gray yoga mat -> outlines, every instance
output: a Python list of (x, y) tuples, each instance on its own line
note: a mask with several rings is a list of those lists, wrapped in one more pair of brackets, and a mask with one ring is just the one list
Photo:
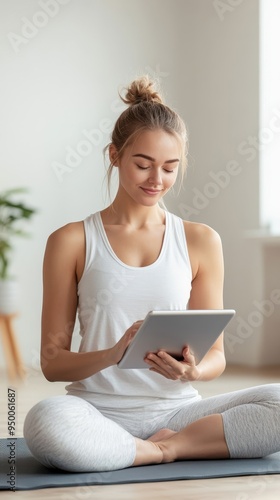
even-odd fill
[(280, 474), (280, 452), (271, 455), (264, 458), (252, 459), (212, 460), (180, 461), (168, 464), (142, 466), (129, 468), (110, 472), (74, 473), (50, 469), (43, 466), (31, 455), (23, 438), (15, 439), (15, 451), (11, 444), (14, 440), (10, 439), (0, 439), (0, 490), (9, 490), (13, 485), (7, 481), (13, 478), (14, 473), (12, 460), (16, 461), (15, 484), (15, 490), (27, 490), (57, 487), (109, 484), (115, 484), (149, 482), (213, 478), (235, 476), (274, 474)]

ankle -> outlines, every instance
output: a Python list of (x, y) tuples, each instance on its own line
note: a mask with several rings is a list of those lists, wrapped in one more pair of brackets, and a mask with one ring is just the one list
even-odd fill
[(136, 445), (136, 454), (134, 462), (133, 461), (133, 466), (143, 465), (148, 464), (159, 464), (163, 462), (163, 453), (161, 449), (158, 444), (148, 440), (143, 440), (135, 437)]
[(160, 449), (162, 453), (162, 462), (160, 463), (168, 463), (173, 462), (177, 459), (176, 454), (175, 448), (168, 438), (167, 440), (163, 440), (156, 443)]

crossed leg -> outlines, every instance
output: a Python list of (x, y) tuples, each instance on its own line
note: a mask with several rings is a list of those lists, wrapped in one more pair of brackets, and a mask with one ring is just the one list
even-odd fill
[[(31, 409), (26, 417), (24, 427), (24, 435), (31, 452), (45, 466), (59, 468), (70, 471), (104, 471), (120, 469), (134, 465), (154, 464), (186, 459), (203, 459), (261, 457), (280, 450), (280, 384), (271, 384), (226, 394), (187, 404), (167, 416), (164, 411), (157, 425), (149, 428), (148, 422), (153, 420), (151, 414), (147, 420), (147, 428), (156, 433), (151, 436), (145, 434), (148, 439), (140, 439), (137, 435), (138, 423), (131, 419), (128, 412), (122, 412), (123, 418), (118, 422), (103, 415), (87, 401), (75, 396), (57, 396), (40, 402)], [(146, 420), (140, 410), (137, 421), (143, 417), (144, 427)]]
[(178, 432), (168, 429), (164, 429), (153, 435), (147, 440), (143, 440), (136, 438), (136, 456), (133, 465), (142, 465), (150, 463), (161, 463), (172, 462), (176, 460), (193, 459), (208, 459), (229, 458), (229, 451), (225, 439), (222, 418), (220, 414), (215, 414), (201, 418), (197, 421), (192, 423), (185, 428)]
[(280, 437), (279, 433), (280, 419), (280, 384), (269, 384), (208, 398), (199, 402), (191, 403), (180, 409), (168, 422), (168, 429), (164, 429), (151, 436), (145, 441), (136, 438), (136, 455), (133, 465), (152, 463), (172, 462), (176, 460), (199, 459), (249, 458), (265, 456), (280, 450)]

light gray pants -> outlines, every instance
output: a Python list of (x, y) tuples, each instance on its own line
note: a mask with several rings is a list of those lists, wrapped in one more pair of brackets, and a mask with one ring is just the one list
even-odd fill
[(31, 452), (42, 464), (70, 471), (102, 471), (119, 469), (132, 466), (135, 456), (135, 440), (133, 436), (145, 439), (162, 428), (167, 428), (178, 431), (202, 417), (213, 414), (222, 414), (225, 436), (231, 458), (262, 457), (280, 450), (280, 384), (269, 384), (203, 399), (192, 403), (184, 404), (178, 409), (170, 411), (156, 410), (149, 411), (141, 408), (125, 409), (118, 412), (107, 410), (101, 412), (88, 402), (78, 397), (70, 395), (51, 397), (36, 404), (27, 415), (24, 426), (24, 436)]

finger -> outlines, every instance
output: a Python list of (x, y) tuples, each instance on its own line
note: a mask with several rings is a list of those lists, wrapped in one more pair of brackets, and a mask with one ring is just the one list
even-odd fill
[(154, 353), (150, 353), (144, 360), (150, 367), (156, 370), (163, 370), (165, 369), (167, 365), (155, 354)]
[(159, 369), (161, 373), (166, 375), (168, 374), (172, 379), (176, 379), (181, 376), (184, 372), (183, 368), (181, 363), (175, 360), (174, 358), (163, 351), (161, 351), (156, 354), (150, 352), (145, 360), (149, 365), (158, 371)]
[(142, 321), (137, 321), (133, 323), (130, 328), (133, 331), (138, 331), (138, 330), (141, 325)]
[(157, 354), (160, 359), (169, 367), (176, 371), (176, 372), (180, 373), (182, 369), (182, 366), (181, 361), (177, 360), (176, 358), (164, 351), (159, 351)]
[(182, 353), (184, 357), (190, 354), (190, 348), (187, 344), (183, 350)]
[(185, 361), (189, 363), (194, 364), (194, 356), (189, 347), (188, 345), (185, 349), (184, 347), (183, 354), (182, 352)]
[(170, 357), (170, 356), (163, 352), (159, 352), (157, 353), (150, 353), (148, 354), (146, 359), (149, 361), (150, 361), (156, 366), (163, 368), (172, 366), (172, 361), (175, 361), (174, 358)]
[(159, 357), (155, 356), (156, 360), (155, 362), (150, 359), (144, 360), (149, 364), (150, 368), (150, 370), (158, 373), (168, 379), (177, 380), (181, 379), (185, 372), (181, 363), (175, 369), (165, 361), (161, 360)]
[(159, 359), (155, 362), (151, 361), (153, 360), (148, 360), (148, 363), (150, 367), (149, 370), (157, 373), (165, 377), (166, 378), (175, 380), (178, 379), (178, 376), (171, 367), (164, 363)]
[(143, 322), (144, 321), (139, 320), (139, 321), (134, 322), (132, 326), (131, 327), (133, 331), (138, 331), (138, 330)]

